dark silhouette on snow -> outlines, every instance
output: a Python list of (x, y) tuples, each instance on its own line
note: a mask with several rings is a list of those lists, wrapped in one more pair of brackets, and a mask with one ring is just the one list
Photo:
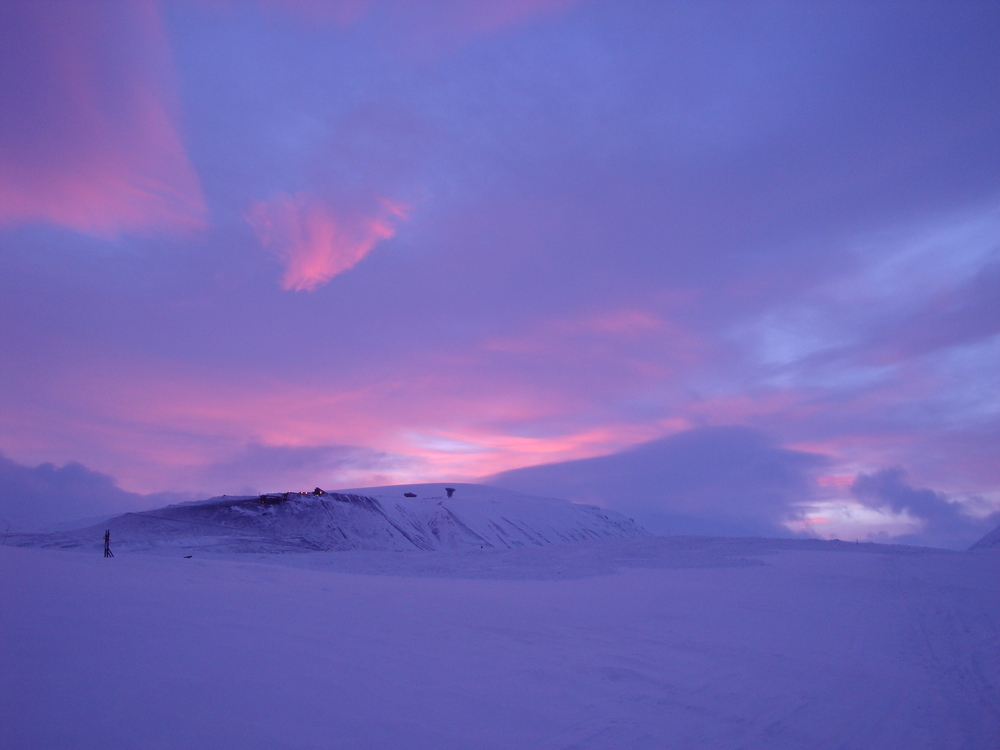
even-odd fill
[(446, 487), (445, 489), (448, 499), (452, 497), (455, 491), (455, 488), (450, 487)]
[(104, 558), (113, 558), (114, 556), (110, 549), (110, 530), (106, 530), (104, 536)]
[(286, 492), (284, 493), (269, 493), (260, 495), (258, 501), (260, 504), (275, 505), (287, 501), (292, 493)]

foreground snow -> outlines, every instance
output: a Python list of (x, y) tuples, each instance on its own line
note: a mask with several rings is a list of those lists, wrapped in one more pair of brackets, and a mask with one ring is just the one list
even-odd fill
[(1000, 730), (1000, 551), (958, 552), (820, 542), (675, 537), (586, 542), (508, 551), (400, 552), (336, 552), (256, 556), (257, 562), (119, 553), (113, 560), (87, 553), (0, 547), (0, 748), (177, 748), (434, 750), (652, 748), (872, 748), (904, 750), (997, 747)]

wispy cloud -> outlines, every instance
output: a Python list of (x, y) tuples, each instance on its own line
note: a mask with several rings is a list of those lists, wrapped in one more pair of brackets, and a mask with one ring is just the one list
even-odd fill
[[(106, 241), (35, 227), (1, 232), (0, 313), (6, 338), (0, 447), (21, 461), (78, 460), (117, 477), (129, 491), (189, 485), (207, 472), (251, 473), (257, 456), (325, 456), (329, 446), (357, 446), (404, 459), (383, 470), (397, 480), (476, 474), (602, 455), (693, 427), (741, 425), (774, 437), (775, 446), (830, 455), (829, 477), (850, 477), (905, 465), (913, 482), (964, 504), (969, 496), (998, 500), (1000, 330), (997, 175), (995, 39), (1000, 17), (984, 4), (974, 14), (939, 3), (919, 14), (863, 4), (834, 15), (811, 4), (754, 5), (723, 18), (713, 3), (572, 3), (567, 0), (103, 0), (0, 3), (0, 226), (43, 221), (102, 236), (198, 226), (204, 216), (199, 177), (213, 211), (206, 234)], [(864, 523), (920, 524), (903, 512), (865, 507), (838, 478), (813, 490)], [(379, 197), (420, 201), (419, 221), (402, 221), (407, 209)], [(848, 523), (824, 509), (814, 534)]]
[(337, 275), (354, 267), (380, 242), (395, 235), (395, 221), (406, 218), (410, 207), (383, 199), (374, 214), (359, 216), (337, 216), (316, 197), (303, 193), (289, 194), (281, 193), (269, 200), (252, 202), (244, 216), (254, 229), (262, 245), (275, 253), (286, 266), (280, 285), (283, 289), (293, 291), (314, 291)]
[(59, 3), (6, 3), (0, 15), (0, 59), (4, 73), (0, 78), (0, 97), (6, 114), (0, 118), (0, 226), (46, 221), (98, 236), (155, 230), (189, 231), (204, 226), (205, 210), (199, 179), (191, 165), (176, 124), (171, 54), (154, 0), (100, 4), (78, 0)]

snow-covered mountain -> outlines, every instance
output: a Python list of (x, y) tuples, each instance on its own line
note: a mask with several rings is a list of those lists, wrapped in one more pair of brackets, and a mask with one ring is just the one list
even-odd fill
[(224, 552), (278, 552), (363, 549), (374, 550), (511, 549), (575, 541), (636, 537), (646, 533), (631, 520), (615, 512), (556, 499), (540, 498), (480, 485), (458, 484), (423, 484), (308, 493), (291, 492), (254, 496), (225, 496), (148, 511), (127, 513), (87, 528), (56, 533), (20, 535), (10, 542), (17, 545), (65, 548), (93, 548), (103, 543), (104, 530), (109, 528), (115, 550), (193, 550)]
[(970, 549), (1000, 548), (1000, 526), (985, 535), (971, 546)]

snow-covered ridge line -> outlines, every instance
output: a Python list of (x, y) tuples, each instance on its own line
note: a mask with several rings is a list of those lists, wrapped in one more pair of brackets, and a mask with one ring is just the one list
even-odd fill
[(124, 550), (191, 550), (226, 552), (278, 552), (363, 549), (374, 550), (512, 549), (577, 541), (635, 537), (647, 534), (634, 521), (614, 512), (561, 500), (533, 497), (478, 485), (455, 485), (456, 497), (446, 497), (443, 485), (412, 485), (404, 487), (372, 488), (371, 494), (361, 491), (299, 493), (294, 492), (249, 496), (221, 496), (204, 501), (121, 515), (97, 526), (64, 533), (20, 535), (12, 544), (64, 548), (95, 548), (108, 528), (117, 548)]
[(971, 546), (970, 549), (981, 549), (1000, 548), (1000, 526), (985, 535)]

